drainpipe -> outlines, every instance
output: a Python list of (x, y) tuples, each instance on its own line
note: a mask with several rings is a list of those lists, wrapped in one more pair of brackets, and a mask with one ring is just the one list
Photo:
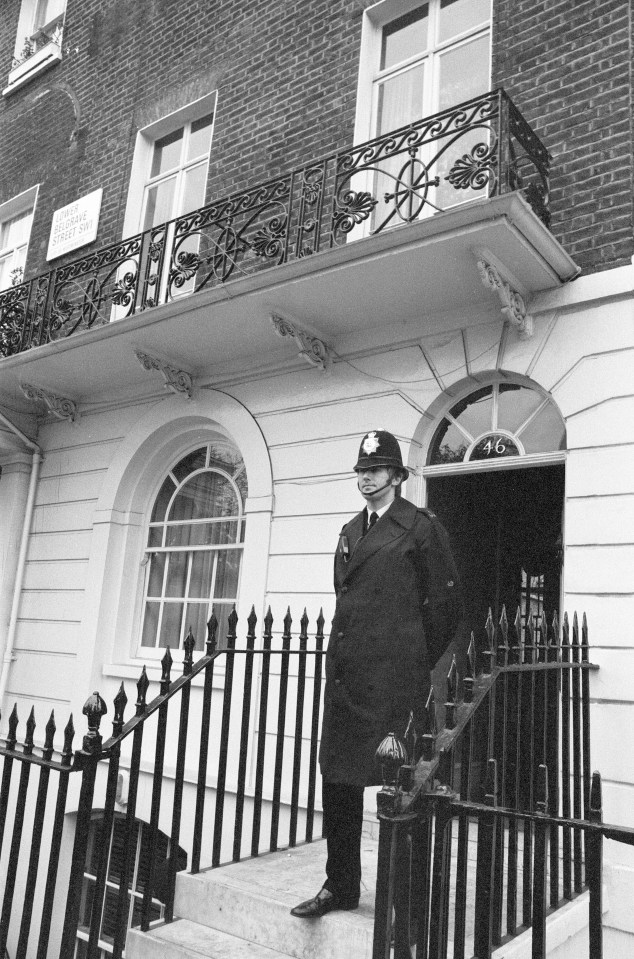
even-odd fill
[(0, 421), (16, 435), (32, 453), (32, 464), (21, 538), (13, 590), (13, 598), (0, 678), (0, 712), (4, 707), (4, 698), (7, 686), (10, 667), (12, 662), (20, 599), (26, 562), (26, 557), (40, 466), (42, 459), (42, 449), (30, 439), (0, 412)]

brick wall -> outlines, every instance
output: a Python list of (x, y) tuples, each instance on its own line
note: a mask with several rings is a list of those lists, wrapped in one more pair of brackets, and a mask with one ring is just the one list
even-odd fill
[(631, 89), (632, 27), (628, 0), (494, 0), (493, 84), (504, 86), (552, 154), (551, 204), (553, 232), (586, 273), (629, 263), (634, 251), (632, 220), (632, 168)]
[[(0, 143), (9, 134), (18, 146), (2, 147), (0, 201), (15, 193), (14, 182), (33, 182), (34, 175), (48, 182), (38, 205), (29, 254), (28, 274), (48, 270), (45, 256), (52, 211), (101, 185), (104, 190), (97, 247), (120, 238), (136, 132), (147, 122), (218, 88), (218, 104), (208, 196), (220, 196), (267, 178), (350, 142), (353, 130), (362, 11), (368, 1), (292, 0), (283, 3), (263, 0), (192, 0), (188, 5), (167, 0), (68, 0), (64, 41), (67, 52), (62, 63), (0, 104)], [(57, 113), (49, 93), (38, 112), (44, 135), (28, 135), (21, 121), (28, 101), (54, 81), (67, 83), (81, 105), (81, 132), (78, 143), (67, 142), (73, 121), (70, 96), (62, 95)], [(15, 37), (15, 28), (6, 31), (0, 66), (6, 76)], [(26, 169), (23, 159), (37, 142), (39, 163)], [(55, 138), (48, 136), (49, 119), (55, 127)]]
[[(0, 103), (0, 202), (36, 182), (42, 182), (29, 254), (28, 273), (48, 270), (45, 255), (53, 210), (100, 186), (104, 191), (97, 247), (120, 239), (136, 132), (148, 122), (217, 88), (219, 98), (207, 198), (222, 196), (348, 144), (353, 131), (362, 13), (371, 0), (193, 0), (187, 4), (166, 0), (68, 0), (63, 62)], [(553, 153), (553, 231), (587, 272), (628, 261), (632, 253), (629, 56), (631, 48), (626, 0), (494, 0), (494, 85), (503, 84)], [(9, 70), (20, 0), (11, 0), (11, 13), (0, 26), (0, 70), (4, 82)]]

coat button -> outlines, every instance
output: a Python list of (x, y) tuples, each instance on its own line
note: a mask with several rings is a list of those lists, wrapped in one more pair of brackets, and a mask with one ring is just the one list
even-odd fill
[(344, 594), (348, 592), (348, 587), (344, 585), (343, 587), (342, 585), (341, 592), (344, 593)]
[(344, 632), (341, 631), (340, 633), (339, 631), (337, 635), (339, 639), (343, 639), (344, 637)]
[(341, 681), (340, 679), (336, 679), (335, 681), (335, 685), (339, 686), (341, 685)]

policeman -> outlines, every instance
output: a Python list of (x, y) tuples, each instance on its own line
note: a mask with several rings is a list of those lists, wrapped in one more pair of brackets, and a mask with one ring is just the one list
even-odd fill
[(360, 853), (364, 787), (382, 782), (375, 764), (375, 752), (382, 739), (391, 731), (403, 736), (411, 710), (425, 701), (430, 685), (430, 670), (437, 657), (437, 647), (430, 663), (425, 628), (435, 542), (434, 516), (401, 497), (401, 484), (408, 476), (397, 439), (386, 430), (376, 429), (363, 436), (356, 465), (357, 485), (367, 506), (342, 528), (335, 556), (334, 581), (337, 602), (326, 657), (326, 681), (320, 757), (324, 827), (327, 843), (326, 881), (315, 897), (292, 908), (291, 914), (300, 918), (318, 918), (334, 910), (356, 909), (360, 895), (361, 870)]

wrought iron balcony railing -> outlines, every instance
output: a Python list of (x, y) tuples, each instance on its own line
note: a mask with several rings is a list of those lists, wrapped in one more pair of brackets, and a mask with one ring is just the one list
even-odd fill
[(331, 155), (95, 252), (0, 293), (0, 356), (6, 357), (139, 312), (201, 290), (396, 227), (448, 209), (462, 202), (520, 191), (548, 227), (549, 153), (503, 90), (496, 90), (370, 141)]

